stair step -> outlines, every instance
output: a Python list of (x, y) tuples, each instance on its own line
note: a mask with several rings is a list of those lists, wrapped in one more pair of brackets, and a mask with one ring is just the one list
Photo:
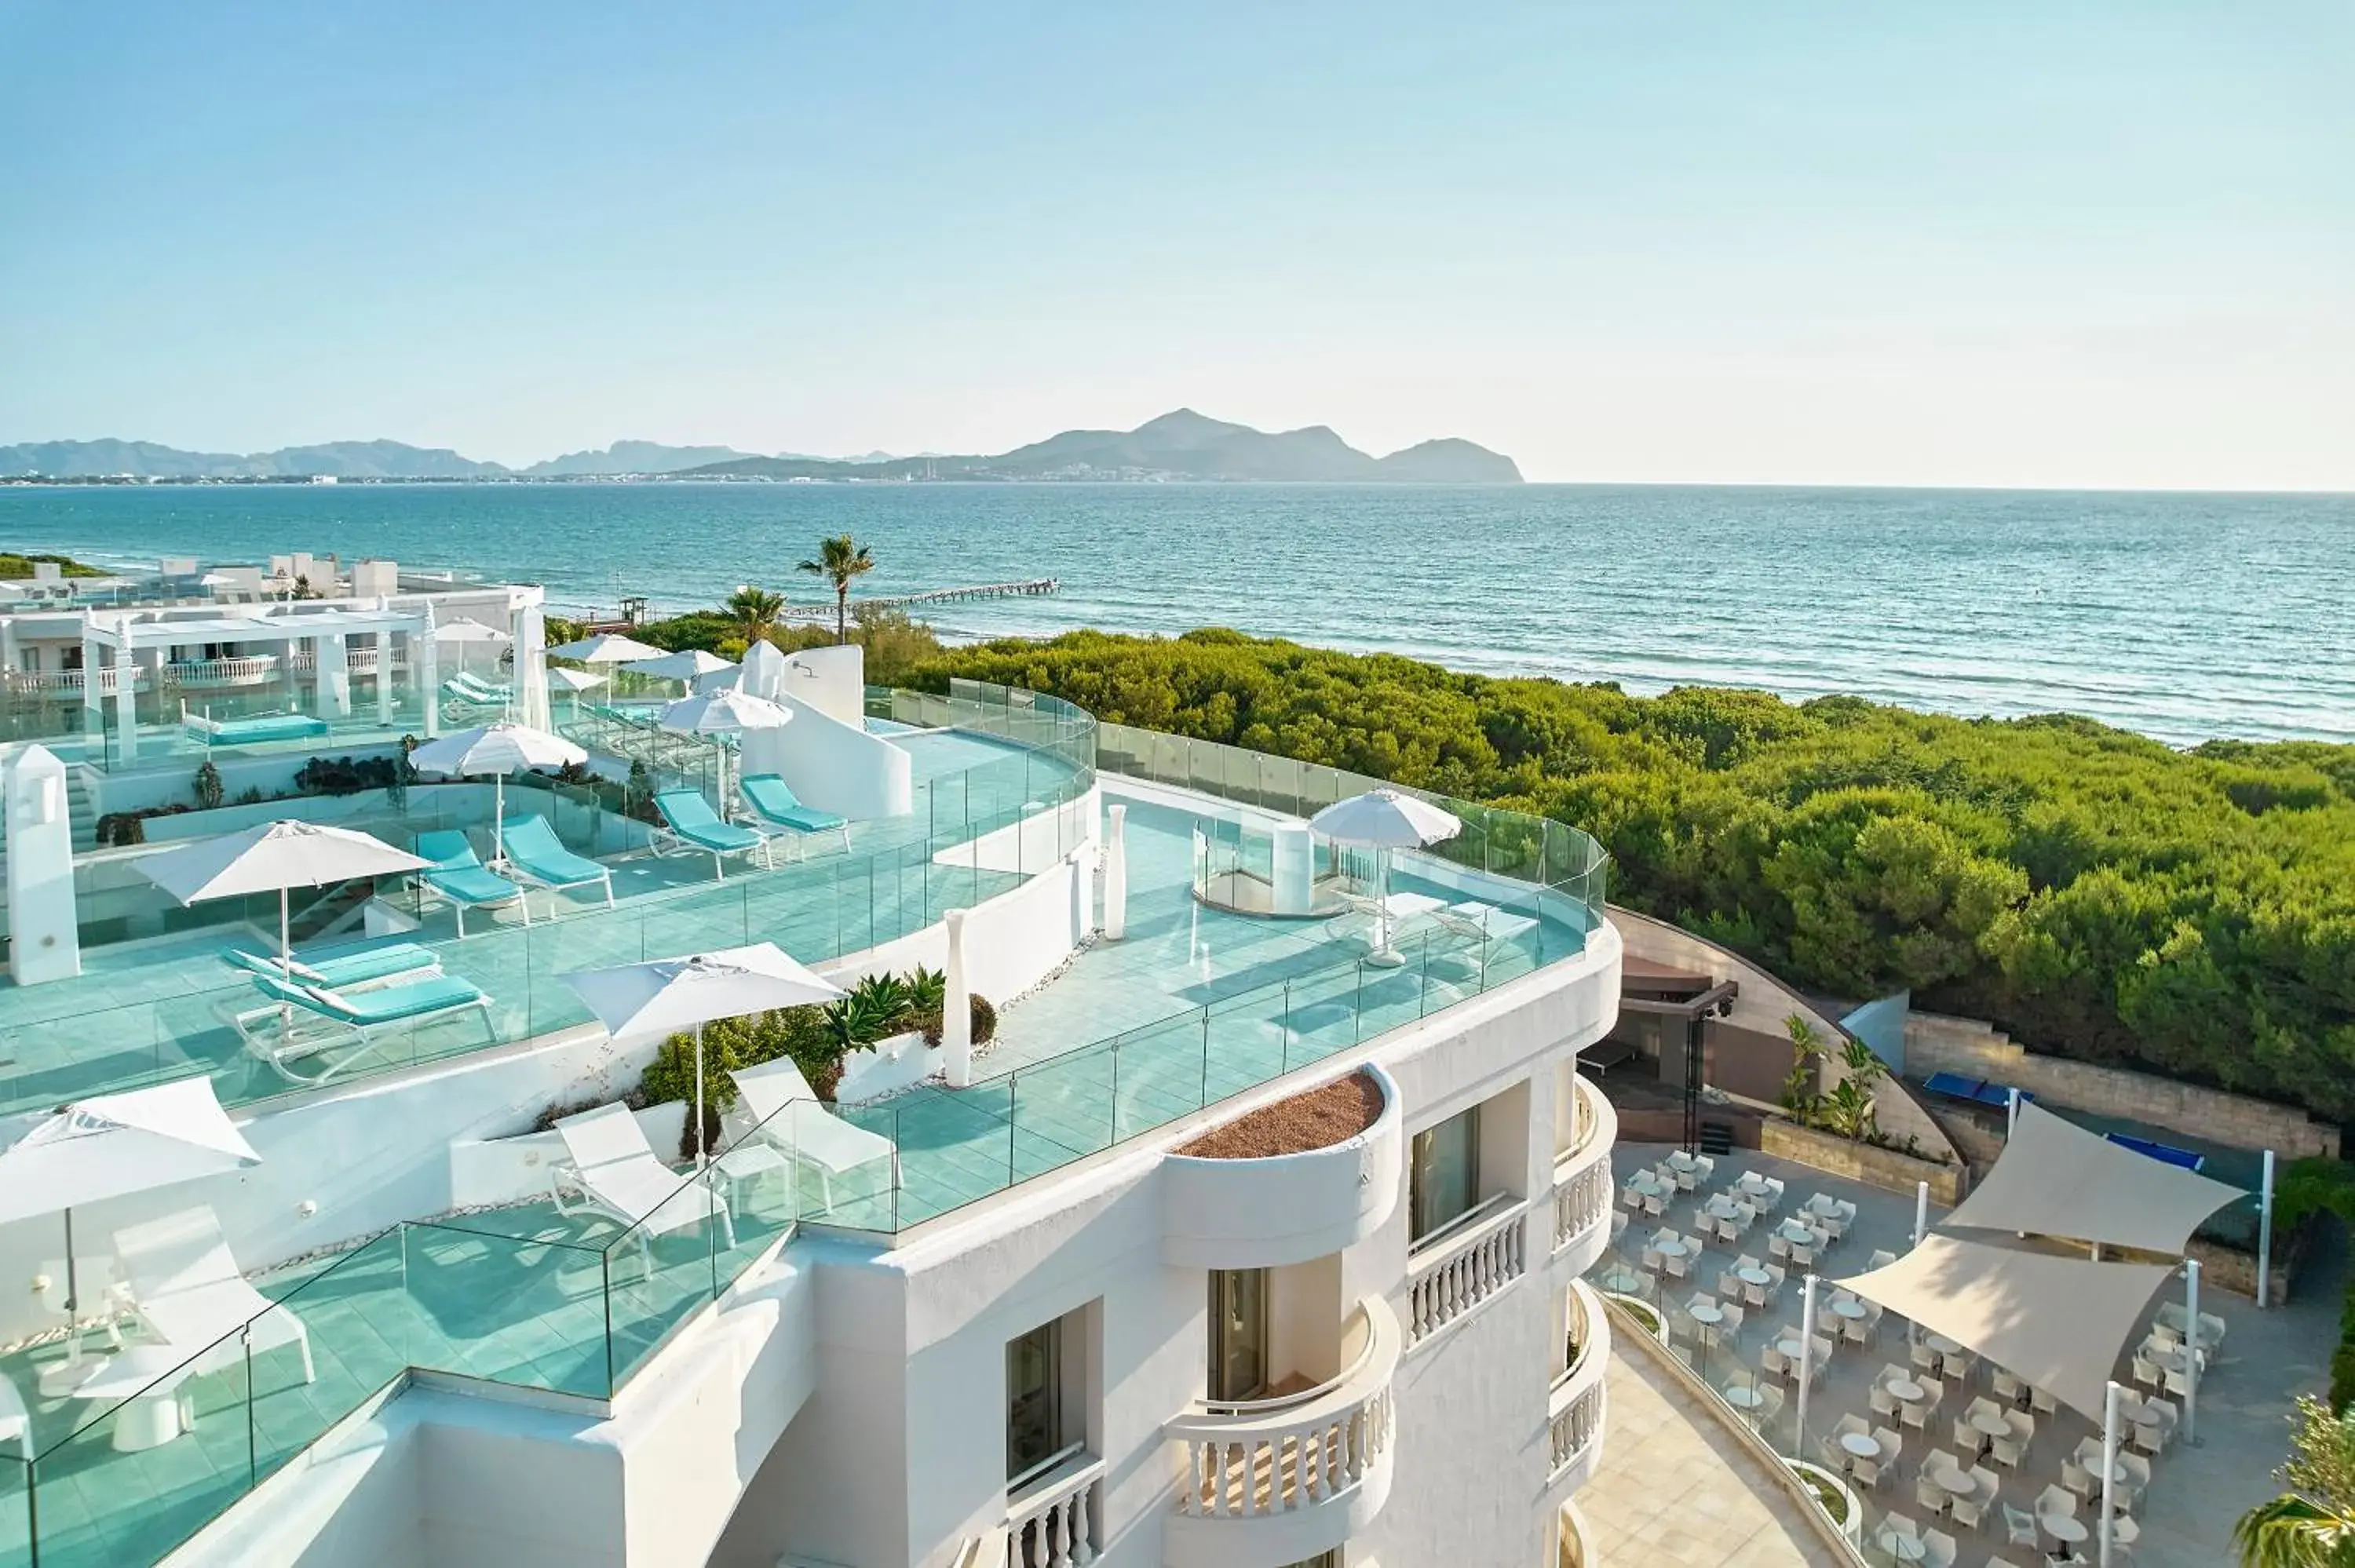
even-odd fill
[(1734, 1130), (1732, 1124), (1721, 1121), (1703, 1120), (1700, 1124), (1699, 1142), (1702, 1152), (1713, 1156), (1726, 1155), (1732, 1151), (1734, 1144)]

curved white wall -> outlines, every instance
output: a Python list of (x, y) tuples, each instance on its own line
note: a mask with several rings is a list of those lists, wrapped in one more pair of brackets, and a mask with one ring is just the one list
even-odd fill
[(858, 821), (907, 814), (913, 809), (912, 758), (898, 746), (793, 694), (791, 668), (776, 701), (794, 716), (783, 726), (744, 732), (741, 758), (744, 774), (776, 773), (805, 805)]
[[(1283, 1266), (1325, 1256), (1373, 1234), (1389, 1219), (1402, 1187), (1403, 1121), (1398, 1087), (1380, 1067), (1369, 1064), (1362, 1070), (1377, 1081), (1385, 1104), (1373, 1126), (1341, 1143), (1318, 1150), (1263, 1159), (1210, 1159), (1171, 1153), (1163, 1160), (1164, 1260), (1176, 1266), (1228, 1269)], [(1300, 1089), (1281, 1097), (1291, 1098), (1313, 1090)]]

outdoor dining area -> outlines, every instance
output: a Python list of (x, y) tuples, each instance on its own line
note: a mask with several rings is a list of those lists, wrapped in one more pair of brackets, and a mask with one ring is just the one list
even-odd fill
[(1917, 1234), (1915, 1205), (1808, 1190), (1782, 1161), (1674, 1153), (1624, 1172), (1618, 1200), (1632, 1220), (1625, 1240), (1597, 1268), (1597, 1285), (1651, 1308), (1674, 1351), (1777, 1451), (1838, 1480), (1859, 1503), (1859, 1546), (1873, 1563), (1991, 1568), (2128, 1563), (2147, 1542), (2143, 1514), (2174, 1467), (2191, 1464), (2200, 1383), (2223, 1352), (2227, 1321), (2198, 1305), (2198, 1265), (2181, 1262), (2193, 1229), (2239, 1190), (2107, 1142), (2034, 1107), (2024, 1107), (2007, 1151), (1959, 1207)]

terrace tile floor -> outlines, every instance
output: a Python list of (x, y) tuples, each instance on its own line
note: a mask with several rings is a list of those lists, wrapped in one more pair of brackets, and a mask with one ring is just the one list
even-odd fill
[[(2288, 1308), (2264, 1312), (2247, 1299), (2204, 1288), (2200, 1308), (2225, 1318), (2227, 1340), (2199, 1386), (2197, 1443), (2175, 1442), (2152, 1462), (2153, 1486), (2136, 1514), (2142, 1530), (2131, 1560), (2158, 1568), (2212, 1568), (2230, 1560), (2230, 1529), (2241, 1511), (2279, 1489), (2271, 1474), (2285, 1456), (2292, 1399), (2325, 1385), (2345, 1260), (2335, 1252), (2308, 1269)], [(1786, 1182), (1784, 1215), (1818, 1191), (1857, 1204), (1858, 1224), (1819, 1265), (1827, 1279), (1864, 1272), (1876, 1248), (1902, 1252), (1910, 1245), (1913, 1205), (1906, 1198), (1746, 1150), (1721, 1159), (1698, 1196), (1722, 1190), (1744, 1171), (1755, 1169)], [(1881, 1321), (1878, 1347), (1840, 1346), (1809, 1401), (1806, 1434), (1795, 1446), (1796, 1400), (1786, 1399), (1765, 1429), (1778, 1448), (1821, 1461), (1819, 1443), (1843, 1414), (1859, 1414), (1872, 1426), (1896, 1425), (1868, 1406), (1872, 1376), (1885, 1361), (1906, 1361), (1906, 1324), (1891, 1313)], [(1929, 1434), (1908, 1430), (1894, 1474), (1866, 1496), (1869, 1558), (1887, 1561), (1869, 1542), (1882, 1512), (1892, 1510), (1931, 1524), (1914, 1495), (1920, 1461), (1933, 1449), (1954, 1451), (1953, 1419), (1983, 1389), (1976, 1380), (1938, 1405)], [(1750, 1313), (1732, 1348), (1706, 1351), (1680, 1338), (1679, 1350), (1714, 1386), (1760, 1382), (1759, 1351), (1779, 1330), (1795, 1331), (1799, 1317), (1799, 1275), (1794, 1271), (1777, 1305)], [(1998, 1470), (1999, 1501), (2028, 1509), (2046, 1485), (2059, 1483), (2062, 1459), (2099, 1425), (2065, 1408), (2042, 1418), (2018, 1475)], [(1678, 1305), (1697, 1294), (1718, 1295), (1717, 1277), (1742, 1253), (1765, 1256), (1764, 1223), (1738, 1245), (1710, 1241), (1687, 1279), (1668, 1282), (1667, 1301)], [(1963, 1568), (1976, 1568), (1991, 1555), (2031, 1567), (2029, 1548), (2007, 1548), (1998, 1507), (1981, 1530), (1936, 1523), (1957, 1540)], [(1593, 1273), (1597, 1281), (1617, 1269), (1639, 1277), (1642, 1238), (1664, 1222), (1638, 1216)], [(1665, 1157), (1667, 1145), (1621, 1144), (1613, 1156), (1619, 1181)], [(1695, 1194), (1668, 1206), (1667, 1223), (1690, 1235)], [(2152, 1304), (2181, 1299), (2179, 1288), (2162, 1292)], [(1636, 1292), (1657, 1299), (1660, 1288), (1647, 1282)], [(2124, 1359), (2113, 1373), (2130, 1387)], [(1945, 1212), (1932, 1208), (1934, 1228)]]

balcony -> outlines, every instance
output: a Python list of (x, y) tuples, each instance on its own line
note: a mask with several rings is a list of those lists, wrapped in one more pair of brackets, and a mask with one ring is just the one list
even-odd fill
[(1590, 1475), (1599, 1456), (1605, 1410), (1604, 1375), (1611, 1350), (1611, 1331), (1607, 1314), (1593, 1290), (1582, 1281), (1572, 1281), (1569, 1295), (1569, 1319), (1566, 1330), (1572, 1353), (1565, 1370), (1555, 1379), (1549, 1396), (1550, 1482), (1575, 1489)]
[[(1402, 1185), (1403, 1135), (1398, 1090), (1380, 1068), (1370, 1066), (1250, 1113), (1164, 1158), (1164, 1260), (1176, 1266), (1231, 1269), (1286, 1266), (1332, 1254), (1369, 1236), (1390, 1218)], [(1354, 1085), (1379, 1097), (1380, 1110), (1369, 1124), (1330, 1144), (1262, 1154), (1307, 1128), (1312, 1141), (1319, 1101), (1348, 1095)], [(1359, 1120), (1355, 1099), (1341, 1107), (1347, 1127)]]
[(965, 1557), (975, 1564), (1003, 1563), (1008, 1568), (1082, 1568), (1097, 1560), (1100, 1550), (1101, 1489), (1105, 1467), (1103, 1459), (1082, 1452), (1009, 1498), (1004, 1541), (995, 1552), (983, 1542), (970, 1544)]
[(280, 655), (263, 655), (172, 662), (164, 666), (166, 681), (185, 688), (225, 688), (266, 684), (276, 678), (282, 663)]
[(1609, 1241), (1613, 1180), (1610, 1160), (1616, 1135), (1616, 1114), (1600, 1089), (1582, 1076), (1573, 1078), (1573, 1117), (1570, 1146), (1557, 1155), (1554, 1171), (1553, 1255), (1560, 1260), (1567, 1255), (1572, 1272), (1582, 1273), (1598, 1260)]
[(1393, 1436), (1392, 1380), (1403, 1348), (1396, 1317), (1380, 1297), (1363, 1298), (1344, 1333), (1345, 1371), (1314, 1389), (1281, 1398), (1204, 1404), (1169, 1422), (1166, 1429), (1180, 1453), (1176, 1516), (1169, 1521), (1164, 1551), (1170, 1568), (1282, 1568), (1337, 1548), (1372, 1521), (1387, 1499), (1391, 1480)]
[[(78, 700), (87, 689), (88, 670), (66, 670), (60, 671), (8, 673), (5, 680), (8, 691), (49, 700)], [(98, 670), (100, 694), (112, 696), (118, 691), (122, 671), (112, 667), (104, 667)], [(152, 672), (141, 666), (131, 669), (133, 691), (145, 691), (152, 687)]]
[(1418, 1345), (1468, 1313), (1521, 1277), (1525, 1267), (1528, 1201), (1500, 1194), (1466, 1213), (1451, 1228), (1427, 1239), (1409, 1259), (1409, 1342)]

